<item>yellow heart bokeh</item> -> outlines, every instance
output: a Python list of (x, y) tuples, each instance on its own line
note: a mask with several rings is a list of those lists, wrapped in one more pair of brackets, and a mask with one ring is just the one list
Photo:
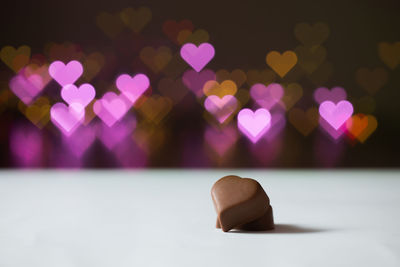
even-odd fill
[(37, 75), (41, 77), (41, 83), (35, 85), (39, 88), (37, 89), (42, 89), (46, 87), (48, 83), (52, 80), (51, 76), (49, 74), (48, 69), (49, 65), (47, 64), (42, 65), (40, 66), (36, 64), (30, 64), (26, 66), (24, 70), (24, 75), (28, 78), (32, 76), (33, 75)]
[(140, 52), (140, 58), (154, 73), (158, 73), (163, 69), (165, 68), (172, 58), (172, 54), (171, 49), (165, 46), (162, 46), (157, 49), (156, 49), (152, 47), (144, 47)]
[(388, 67), (392, 69), (396, 68), (397, 65), (400, 64), (400, 42), (392, 43), (382, 42), (378, 44), (378, 53), (380, 58)]
[(326, 57), (326, 50), (323, 46), (309, 47), (303, 46), (300, 46), (296, 47), (295, 51), (298, 57), (298, 62), (299, 66), (309, 74), (313, 73), (324, 61)]
[(107, 13), (108, 12), (102, 12), (97, 15), (96, 19), (96, 23), (99, 28), (110, 38), (114, 38), (118, 36), (122, 31), (124, 26), (124, 24), (119, 15)]
[(2, 89), (4, 90), (0, 90), (0, 113), (2, 113), (6, 108), (7, 110), (7, 106), (10, 105), (12, 101), (10, 100), (14, 97), (15, 99), (15, 95), (8, 89)]
[(179, 52), (174, 55), (173, 55), (171, 59), (166, 66), (162, 69), (162, 73), (171, 78), (175, 79), (179, 76), (188, 68), (188, 64), (183, 60), (182, 59)]
[(321, 64), (317, 70), (316, 70), (311, 74), (308, 77), (312, 83), (313, 82), (316, 86), (324, 86), (327, 81), (332, 77), (334, 70), (332, 63), (325, 61), (325, 62)]
[(19, 105), (19, 108), (32, 123), (36, 126), (41, 129), (49, 122), (50, 118), (50, 107), (49, 100), (45, 97), (39, 97), (32, 105), (28, 106), (24, 106), (23, 104)]
[(145, 153), (149, 155), (151, 153), (155, 151), (159, 148), (164, 144), (166, 135), (165, 130), (159, 127), (155, 127), (153, 124), (149, 124), (146, 122), (141, 122), (136, 128), (132, 135), (132, 137), (135, 142)]
[(235, 82), (237, 86), (237, 87), (241, 87), (243, 85), (247, 78), (246, 74), (243, 70), (239, 69), (236, 69), (231, 72), (228, 71), (224, 69), (223, 69), (216, 71), (216, 79), (219, 83), (220, 82), (227, 80), (231, 80)]
[(83, 125), (87, 126), (96, 116), (96, 114), (94, 112), (93, 106), (97, 99), (93, 99), (85, 108), (85, 118), (83, 122)]
[(242, 89), (237, 90), (237, 91), (235, 96), (242, 106), (246, 105), (247, 103), (250, 99), (250, 95), (249, 90), (241, 88)]
[(100, 71), (103, 67), (105, 63), (105, 59), (103, 55), (102, 54), (98, 52), (94, 52), (87, 56), (85, 58), (83, 62), (84, 71), (82, 76), (84, 77), (87, 82), (91, 81)]
[(146, 99), (139, 109), (140, 113), (147, 119), (147, 121), (157, 124), (169, 113), (172, 108), (173, 104), (172, 100), (167, 97), (159, 96), (161, 95), (154, 95)]
[(296, 108), (294, 108), (289, 111), (288, 118), (289, 122), (302, 134), (307, 137), (318, 125), (319, 117), (319, 113), (317, 109), (317, 108), (312, 107), (314, 108), (309, 108), (305, 113), (302, 109)]
[(276, 51), (272, 51), (267, 54), (266, 58), (266, 62), (282, 79), (296, 64), (298, 59), (296, 53), (292, 51), (287, 51), (282, 54)]
[(319, 22), (312, 25), (305, 23), (300, 23), (295, 26), (294, 32), (295, 36), (303, 45), (308, 46), (317, 46), (322, 44), (329, 37), (330, 31), (329, 27), (325, 23)]
[(374, 112), (376, 107), (376, 103), (375, 99), (371, 96), (369, 94), (358, 99), (355, 99), (350, 102), (355, 103), (356, 103), (355, 107), (358, 113), (370, 114)]
[(183, 30), (179, 32), (177, 39), (179, 44), (192, 43), (196, 45), (200, 45), (201, 43), (208, 42), (209, 40), (209, 35), (207, 31), (203, 29), (199, 29), (193, 32), (192, 32), (188, 30)]
[(252, 69), (247, 72), (247, 85), (251, 86), (257, 83), (261, 83), (266, 85), (271, 83), (275, 81), (276, 80), (276, 76), (275, 72), (270, 69), (258, 70)]
[(76, 44), (68, 42), (64, 42), (66, 43), (51, 43), (47, 44), (45, 48), (45, 53), (49, 55), (48, 56), (51, 62), (52, 61), (59, 60), (64, 62), (64, 63), (68, 62), (72, 60), (80, 60), (83, 58), (84, 54), (80, 46)]
[(187, 88), (183, 83), (181, 79), (174, 80), (169, 78), (164, 78), (159, 81), (158, 86), (158, 91), (163, 95), (168, 97), (175, 103), (179, 103), (182, 99), (188, 92)]
[(217, 83), (219, 82), (212, 80), (206, 82), (203, 87), (203, 91), (206, 96), (215, 95), (221, 98), (222, 98), (226, 95), (235, 95), (237, 91), (237, 87), (235, 83), (231, 80), (226, 80), (221, 83)]
[(284, 95), (282, 98), (283, 103), (285, 104), (286, 110), (290, 110), (293, 106), (296, 103), (300, 100), (303, 95), (303, 90), (300, 84), (296, 83), (291, 83), (285, 86), (284, 87)]
[(386, 70), (382, 68), (376, 68), (372, 70), (370, 70), (367, 68), (361, 68), (357, 70), (356, 75), (356, 82), (364, 89), (369, 93), (372, 95), (374, 94), (386, 84), (388, 80), (388, 74)]
[(146, 7), (141, 7), (137, 9), (131, 8), (127, 8), (121, 11), (120, 16), (121, 19), (125, 24), (128, 27), (136, 33), (137, 33), (141, 32), (146, 25), (151, 21), (152, 17), (152, 13), (150, 9)]
[(5, 64), (16, 73), (22, 68), (28, 64), (30, 59), (31, 53), (31, 49), (28, 45), (24, 45), (17, 48), (17, 49), (11, 46), (6, 46), (1, 49), (0, 53), (0, 57)]

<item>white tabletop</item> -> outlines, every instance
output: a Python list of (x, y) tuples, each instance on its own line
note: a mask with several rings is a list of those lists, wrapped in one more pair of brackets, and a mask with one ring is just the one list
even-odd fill
[[(0, 267), (48, 267), (157, 266), (189, 267), (198, 266), (265, 266), (272, 267), (301, 266), (310, 267), (347, 266), (351, 267), (400, 266), (400, 172), (376, 171), (294, 171), (160, 170), (144, 171), (14, 171), (0, 172)], [(234, 174), (257, 179), (270, 197), (274, 211), (276, 230), (256, 233), (231, 232), (225, 233), (215, 227), (215, 214), (210, 195), (211, 186), (219, 178), (228, 174)]]

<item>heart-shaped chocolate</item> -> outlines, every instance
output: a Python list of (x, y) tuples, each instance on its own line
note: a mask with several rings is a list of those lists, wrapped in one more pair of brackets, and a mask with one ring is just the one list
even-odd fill
[(248, 178), (240, 178), (239, 176), (226, 176), (218, 180), (213, 186), (211, 190), (211, 194), (221, 227), (224, 232), (226, 232), (236, 227), (253, 221), (263, 216), (269, 210), (269, 198), (259, 183), (255, 180)]
[[(272, 206), (269, 206), (268, 210), (264, 215), (257, 219), (248, 223), (234, 227), (234, 229), (238, 230), (251, 231), (263, 231), (270, 230), (274, 229), (274, 225), (273, 212)], [(218, 217), (216, 223), (216, 228), (221, 228), (220, 223)]]

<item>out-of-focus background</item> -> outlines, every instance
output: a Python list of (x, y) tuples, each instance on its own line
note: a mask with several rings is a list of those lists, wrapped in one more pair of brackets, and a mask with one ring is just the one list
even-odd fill
[[(0, 167), (86, 167), (90, 168), (181, 167), (269, 167), (286, 168), (361, 167), (400, 167), (399, 144), (400, 129), (398, 117), (400, 113), (400, 32), (399, 1), (195, 1), (55, 1), (44, 0), (3, 3), (0, 13)], [(83, 67), (83, 72), (73, 84), (78, 87), (88, 82), (95, 90), (95, 97), (84, 107), (84, 116), (65, 131), (68, 104), (61, 94), (63, 86), (48, 73), (49, 65), (57, 60), (66, 63), (77, 60)], [(111, 122), (95, 112), (95, 103), (108, 93), (122, 94), (115, 81), (123, 74), (133, 76), (140, 73), (149, 77), (150, 87), (122, 113), (118, 113), (118, 100), (110, 110), (117, 118)], [(200, 72), (196, 72), (180, 55), (181, 48), (188, 43), (209, 43), (215, 48), (215, 56)], [(260, 108), (266, 109), (272, 118), (260, 137), (250, 138), (245, 120), (238, 127), (238, 113), (246, 107), (254, 111)], [(333, 110), (332, 117), (327, 117), (320, 107), (327, 101), (337, 105), (344, 100), (348, 108)], [(62, 104), (66, 110), (51, 113)], [(345, 115), (339, 126), (335, 120)]]

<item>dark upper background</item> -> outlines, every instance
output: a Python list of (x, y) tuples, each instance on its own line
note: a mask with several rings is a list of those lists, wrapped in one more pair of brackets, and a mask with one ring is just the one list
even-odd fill
[[(222, 68), (231, 69), (265, 68), (265, 56), (268, 51), (273, 50), (283, 51), (293, 49), (299, 44), (293, 33), (294, 26), (301, 22), (313, 23), (324, 22), (330, 26), (330, 37), (324, 44), (327, 49), (327, 59), (335, 66), (333, 77), (325, 86), (343, 85), (350, 95), (358, 97), (364, 95), (354, 81), (354, 72), (361, 67), (386, 67), (378, 57), (377, 44), (382, 41), (391, 42), (400, 41), (400, 2), (396, 0), (390, 1), (221, 1), (214, 0), (190, 1), (131, 1), (123, 0), (103, 1), (75, 0), (61, 1), (42, 0), (38, 1), (13, 1), (3, 2), (0, 12), (0, 46), (9, 45), (18, 46), (24, 44), (31, 46), (33, 53), (42, 51), (45, 44), (49, 42), (62, 43), (68, 41), (80, 44), (84, 47), (99, 44), (110, 44), (109, 40), (96, 25), (95, 20), (97, 14), (101, 11), (113, 13), (127, 7), (147, 6), (152, 10), (153, 18), (150, 24), (143, 30), (142, 34), (155, 37), (162, 35), (161, 26), (166, 19), (180, 20), (189, 18), (197, 28), (206, 29), (210, 35), (210, 42), (214, 44), (217, 54), (210, 67), (214, 69)], [(398, 117), (400, 113), (400, 67), (390, 72), (389, 83), (374, 96), (377, 106), (374, 114), (378, 120), (378, 129), (365, 144), (352, 147), (347, 151), (344, 159), (339, 163), (339, 167), (400, 167), (399, 147), (400, 129)], [(311, 167), (315, 166), (309, 152), (310, 140), (299, 136), (296, 146), (297, 156), (289, 156), (290, 148), (271, 166), (280, 167)], [(176, 141), (171, 137), (171, 147), (165, 146), (152, 160), (152, 166), (177, 166), (171, 156), (171, 148)], [(195, 119), (172, 113), (170, 119), (188, 122), (185, 129), (192, 133), (196, 132), (199, 126), (194, 121), (204, 120), (200, 114)], [(6, 138), (2, 138), (1, 144), (2, 166), (9, 166)], [(240, 167), (252, 165), (245, 158), (238, 155), (227, 165)], [(172, 136), (182, 130), (178, 124), (173, 124)], [(102, 160), (97, 158), (88, 166), (101, 166)], [(295, 134), (288, 124), (288, 136)]]

